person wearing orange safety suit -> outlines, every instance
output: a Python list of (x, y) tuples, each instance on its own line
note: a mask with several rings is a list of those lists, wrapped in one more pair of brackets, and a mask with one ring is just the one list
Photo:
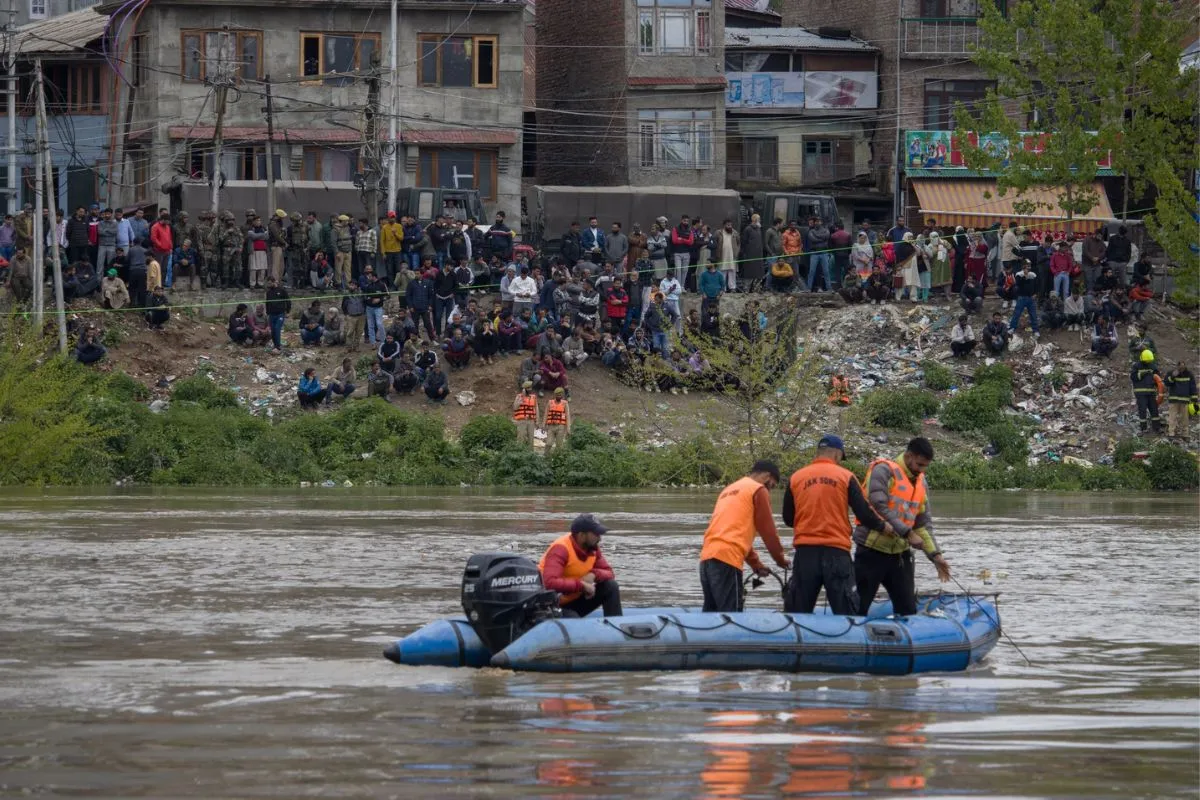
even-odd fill
[(705, 533), (700, 558), (700, 576), (704, 599), (703, 612), (741, 612), (744, 601), (742, 569), (744, 562), (748, 562), (755, 573), (761, 576), (770, 574), (753, 549), (753, 543), (756, 533), (761, 537), (776, 564), (785, 570), (788, 565), (774, 522), (769, 493), (780, 481), (779, 468), (772, 461), (760, 460), (755, 463), (747, 475), (725, 488), (719, 496)]
[(816, 459), (792, 475), (785, 494), (782, 512), (783, 519), (794, 531), (793, 573), (785, 597), (785, 612), (812, 613), (820, 591), (824, 587), (829, 606), (835, 614), (848, 615), (860, 613), (851, 554), (851, 530), (848, 509), (852, 509), (866, 527), (874, 530), (890, 532), (893, 527), (877, 515), (867, 501), (854, 475), (840, 465), (844, 457), (844, 443), (837, 435), (826, 435), (818, 442)]

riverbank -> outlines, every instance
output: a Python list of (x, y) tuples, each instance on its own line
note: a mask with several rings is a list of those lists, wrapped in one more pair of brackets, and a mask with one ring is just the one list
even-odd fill
[[(1108, 361), (1091, 361), (1078, 334), (1062, 331), (1037, 339), (1019, 334), (1006, 360), (950, 358), (947, 341), (955, 308), (945, 305), (844, 306), (836, 297), (800, 297), (795, 346), (812, 387), (785, 382), (755, 401), (762, 418), (749, 442), (743, 430), (744, 399), (704, 393), (650, 393), (616, 379), (614, 373), (593, 362), (570, 372), (575, 431), (566, 450), (551, 455), (518, 444), (508, 419), (519, 363), (516, 356), (450, 373), (452, 401), (437, 406), (418, 396), (368, 400), (355, 398), (326, 412), (299, 412), (295, 399), (297, 377), (309, 365), (326, 377), (344, 357), (370, 362), (366, 348), (287, 348), (281, 353), (230, 345), (221, 322), (198, 307), (180, 306), (165, 331), (149, 331), (131, 314), (98, 313), (84, 303), (76, 309), (84, 321), (101, 323), (110, 354), (98, 369), (40, 359), (46, 349), (16, 329), (8, 336), (0, 391), (10, 449), (19, 455), (0, 472), (4, 484), (294, 485), (299, 484), (598, 486), (718, 485), (740, 474), (753, 456), (773, 456), (788, 470), (804, 462), (820, 434), (834, 430), (845, 438), (851, 466), (860, 469), (877, 456), (894, 456), (912, 434), (928, 436), (939, 454), (929, 478), (940, 489), (1184, 490), (1196, 486), (1195, 436), (1174, 444), (1138, 440), (1124, 346)], [(824, 383), (839, 370), (850, 378), (854, 403), (847, 409), (824, 402)], [(1168, 364), (1190, 351), (1173, 324), (1152, 331)], [(772, 320), (789, 312), (780, 296), (761, 297)], [(722, 304), (735, 315), (748, 298), (737, 295)]]

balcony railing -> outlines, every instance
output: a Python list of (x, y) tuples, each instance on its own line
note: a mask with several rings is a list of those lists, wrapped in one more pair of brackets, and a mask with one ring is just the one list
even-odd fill
[(945, 17), (943, 18), (907, 18), (902, 20), (902, 43), (904, 55), (908, 57), (928, 57), (961, 56), (969, 53), (979, 44), (981, 32), (977, 25), (977, 17)]
[(848, 180), (857, 176), (854, 163), (836, 163), (818, 160), (809, 157), (803, 162), (802, 175), (803, 185), (820, 184), (843, 180)]

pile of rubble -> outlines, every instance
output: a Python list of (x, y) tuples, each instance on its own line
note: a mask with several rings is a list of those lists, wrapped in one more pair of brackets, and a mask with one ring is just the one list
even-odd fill
[[(1058, 333), (1058, 344), (1018, 333), (1011, 340), (1009, 353), (1001, 360), (1014, 371), (1014, 403), (1006, 412), (1036, 427), (1030, 439), (1031, 461), (1081, 460), (1065, 451), (1096, 456), (1103, 463), (1116, 440), (1137, 433), (1138, 423), (1119, 350), (1112, 361), (1099, 361), (1088, 352), (1088, 342), (1080, 335), (1078, 349), (1073, 346), (1075, 333)], [(998, 362), (977, 348), (972, 358), (956, 359), (950, 354), (949, 335), (960, 311), (955, 307), (926, 305), (888, 304), (880, 306), (851, 306), (825, 312), (811, 331), (799, 337), (798, 348), (817, 355), (822, 361), (821, 374), (824, 379), (842, 371), (858, 395), (877, 388), (921, 387), (924, 377), (922, 362), (932, 360), (943, 364), (958, 378), (948, 394), (952, 395), (968, 385), (976, 366)], [(938, 426), (937, 418), (926, 420), (926, 425)]]

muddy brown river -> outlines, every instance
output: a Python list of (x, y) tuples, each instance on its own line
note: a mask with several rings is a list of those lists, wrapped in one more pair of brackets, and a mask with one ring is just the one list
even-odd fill
[[(508, 548), (536, 557), (577, 511), (594, 511), (614, 529), (603, 545), (621, 581), (625, 606), (700, 604), (695, 558), (714, 492), (658, 493), (483, 494), (448, 490), (381, 491), (311, 488), (303, 491), (7, 492), (0, 495), (0, 796), (215, 798), (238, 797), (740, 798), (797, 797), (1141, 798), (1196, 797), (1200, 775), (1200, 593), (1196, 496), (934, 494), (933, 508), (942, 545), (964, 585), (999, 593), (1004, 627), (1033, 663), (1002, 641), (982, 665), (965, 673), (896, 677), (690, 672), (560, 676), (397, 666), (380, 657), (386, 644), (432, 619), (459, 613), (459, 573), (469, 553)], [(763, 588), (751, 595), (750, 605), (774, 606), (778, 595)], [(918, 587), (935, 588), (933, 567), (920, 561)]]

